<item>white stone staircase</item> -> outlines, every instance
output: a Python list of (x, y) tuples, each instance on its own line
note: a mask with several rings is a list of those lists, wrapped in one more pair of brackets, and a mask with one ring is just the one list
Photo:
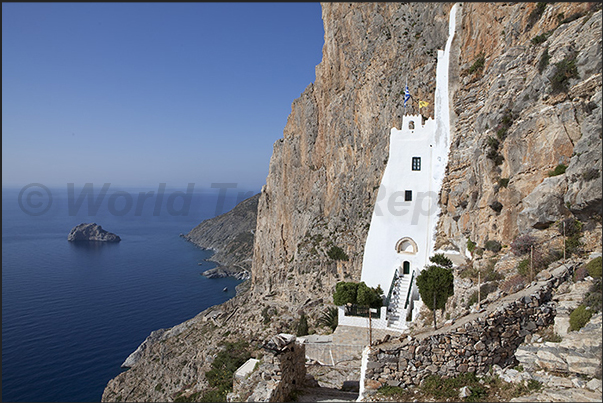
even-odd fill
[(388, 327), (395, 330), (405, 330), (407, 327), (406, 322), (407, 310), (408, 306), (405, 306), (410, 285), (411, 285), (412, 273), (411, 274), (399, 275), (395, 281), (389, 303), (388, 310)]

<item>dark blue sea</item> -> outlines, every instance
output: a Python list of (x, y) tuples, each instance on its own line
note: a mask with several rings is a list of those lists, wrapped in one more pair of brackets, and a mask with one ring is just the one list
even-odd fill
[[(50, 189), (53, 205), (45, 212), (36, 216), (23, 211), (32, 208), (36, 215), (45, 209), (44, 199), (47, 195), (43, 189), (29, 196), (23, 194), (19, 205), (19, 189), (2, 189), (2, 401), (46, 402), (51, 401), (100, 401), (103, 390), (109, 380), (123, 371), (119, 366), (153, 330), (171, 327), (193, 317), (206, 308), (226, 301), (235, 295), (234, 288), (240, 281), (232, 279), (206, 279), (199, 273), (215, 266), (212, 262), (204, 262), (211, 254), (184, 240), (178, 234), (186, 233), (203, 220), (216, 215), (219, 189), (210, 189), (203, 193), (195, 193), (186, 211), (183, 198), (173, 197), (170, 212), (167, 206), (169, 189), (159, 204), (156, 199), (160, 189), (141, 189), (155, 192), (137, 213), (136, 204), (139, 190), (119, 189), (132, 196), (133, 204), (128, 211), (128, 196), (110, 189), (98, 210), (91, 215), (85, 199), (77, 211), (69, 208), (67, 189)], [(67, 236), (72, 227), (83, 222), (96, 222), (108, 231), (118, 234), (122, 240), (119, 244), (80, 245), (67, 242)], [(236, 204), (237, 192), (229, 189), (221, 209), (224, 213)], [(76, 199), (82, 189), (75, 186)]]

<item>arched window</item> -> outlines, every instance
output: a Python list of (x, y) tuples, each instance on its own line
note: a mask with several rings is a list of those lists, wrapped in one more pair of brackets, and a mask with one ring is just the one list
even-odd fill
[(415, 254), (418, 252), (418, 248), (416, 243), (411, 238), (407, 237), (400, 239), (396, 244), (396, 253), (411, 254)]
[(409, 121), (409, 128), (410, 130), (414, 130), (415, 128), (415, 122), (413, 121)]

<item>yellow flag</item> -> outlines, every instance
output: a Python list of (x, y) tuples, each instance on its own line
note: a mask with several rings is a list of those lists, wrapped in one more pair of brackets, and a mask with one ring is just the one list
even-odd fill
[(425, 101), (419, 101), (419, 108), (426, 107), (430, 104), (429, 103)]

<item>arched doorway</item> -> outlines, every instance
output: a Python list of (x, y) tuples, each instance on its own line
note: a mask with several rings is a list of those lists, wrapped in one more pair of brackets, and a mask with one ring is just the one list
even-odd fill
[(404, 261), (403, 264), (403, 274), (405, 275), (410, 274), (410, 262), (408, 261)]

